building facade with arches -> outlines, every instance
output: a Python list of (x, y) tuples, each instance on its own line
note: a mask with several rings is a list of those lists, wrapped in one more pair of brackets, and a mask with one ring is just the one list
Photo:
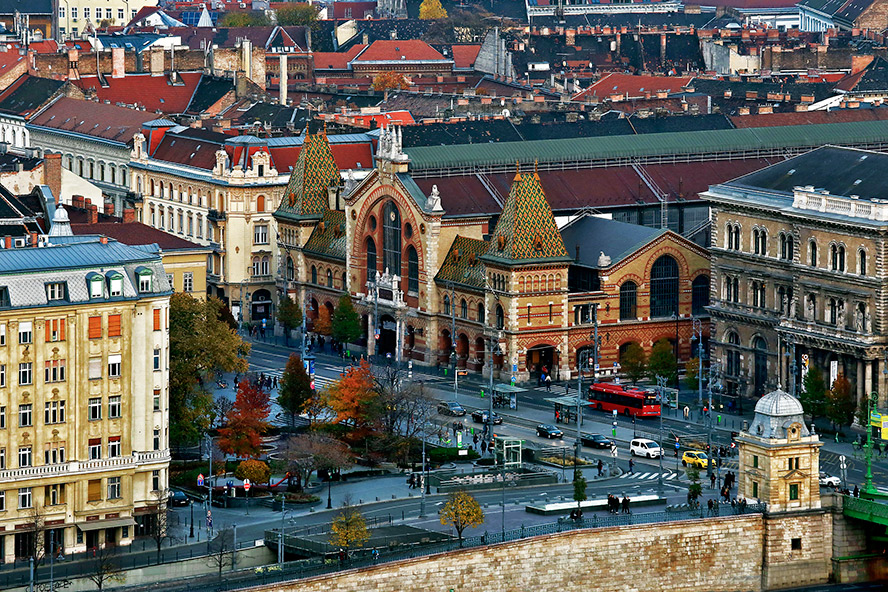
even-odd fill
[(831, 147), (824, 147), (709, 189), (702, 196), (710, 202), (712, 217), (712, 315), (714, 323), (713, 357), (723, 364), (726, 391), (757, 398), (779, 387), (799, 391), (806, 372), (820, 371), (829, 386), (839, 374), (851, 381), (859, 401), (867, 393), (878, 392), (881, 405), (886, 403), (886, 337), (885, 281), (877, 267), (884, 251), (888, 212), (878, 199), (887, 193), (876, 172), (888, 163), (888, 157), (874, 152)]

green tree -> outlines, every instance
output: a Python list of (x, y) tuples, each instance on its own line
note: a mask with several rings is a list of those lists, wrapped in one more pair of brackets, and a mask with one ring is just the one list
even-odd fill
[(817, 417), (826, 415), (826, 385), (824, 380), (822, 371), (815, 366), (812, 366), (807, 373), (804, 378), (800, 395), (800, 401), (805, 412), (810, 415), (813, 421)]
[(621, 370), (634, 386), (640, 380), (647, 375), (647, 357), (643, 348), (636, 342), (631, 342), (621, 356), (620, 361)]
[(353, 306), (350, 296), (346, 292), (340, 297), (338, 305), (334, 313), (332, 323), (332, 335), (336, 340), (345, 345), (355, 342), (362, 334), (359, 317)]
[[(849, 425), (853, 422), (856, 408), (856, 401), (852, 393), (850, 381), (840, 373), (837, 377), (827, 395), (827, 402), (826, 409), (827, 417), (837, 426)], [(864, 425), (869, 425), (868, 417)]]
[(170, 439), (175, 444), (194, 443), (208, 427), (212, 416), (213, 399), (211, 393), (204, 386), (204, 382), (213, 380), (216, 372), (245, 372), (249, 369), (246, 359), (250, 348), (223, 319), (224, 304), (217, 299), (197, 300), (187, 293), (176, 293), (171, 296), (169, 314), (170, 357), (169, 379)]
[(285, 341), (289, 348), (289, 337), (291, 331), (301, 326), (303, 319), (303, 313), (299, 304), (293, 300), (287, 295), (282, 298), (279, 304), (277, 318), (284, 327)]
[(252, 459), (248, 459), (239, 463), (233, 475), (238, 479), (242, 480), (249, 479), (254, 484), (268, 483), (270, 479), (271, 473), (269, 466), (264, 462)]
[(314, 29), (316, 27), (318, 19), (318, 12), (315, 6), (307, 3), (291, 3), (290, 5), (277, 9), (277, 23), (282, 26), (308, 26)]
[(370, 539), (370, 534), (364, 518), (359, 510), (353, 506), (346, 504), (342, 511), (333, 519), (331, 526), (331, 532), (330, 543), (347, 551), (354, 547), (360, 547)]
[(574, 486), (573, 498), (577, 503), (578, 514), (582, 512), (581, 507), (581, 503), (587, 499), (587, 495), (586, 491), (587, 487), (587, 482), (580, 469), (574, 469), (574, 475), (573, 488)]
[(856, 416), (859, 426), (868, 426), (870, 423), (870, 417), (869, 404), (871, 395), (865, 392), (858, 405), (857, 404)]
[(649, 361), (648, 368), (649, 376), (655, 379), (659, 375), (667, 378), (668, 384), (675, 383), (677, 376), (677, 362), (674, 353), (672, 344), (666, 339), (661, 339), (654, 344)]
[(459, 490), (449, 494), (447, 500), (440, 511), (440, 524), (452, 526), (457, 532), (460, 543), (462, 546), (463, 532), (467, 527), (474, 527), (484, 523), (484, 514), (478, 501), (471, 495), (465, 491)]
[(702, 493), (702, 486), (700, 482), (700, 470), (695, 466), (688, 466), (686, 470), (687, 477), (691, 483), (688, 488), (688, 501), (696, 501)]
[(253, 27), (268, 26), (272, 24), (269, 18), (262, 11), (252, 11), (248, 12), (227, 12), (219, 21), (218, 26), (223, 27)]
[(423, 0), (420, 6), (419, 17), (422, 20), (431, 20), (444, 19), (448, 16), (447, 12), (442, 5), (441, 0)]
[(278, 399), (279, 406), (290, 415), (290, 426), (294, 425), (296, 416), (302, 413), (313, 394), (310, 378), (306, 372), (303, 361), (298, 355), (291, 353), (281, 378)]

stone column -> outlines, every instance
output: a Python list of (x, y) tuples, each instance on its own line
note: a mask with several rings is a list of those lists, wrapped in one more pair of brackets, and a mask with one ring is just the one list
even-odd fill
[[(5, 535), (4, 543), (4, 563), (8, 564), (12, 564), (15, 560), (15, 533)], [(7, 503), (12, 503), (11, 500), (7, 500)]]
[(368, 312), (367, 341), (367, 354), (368, 358), (376, 355), (377, 343), (375, 336), (376, 320), (374, 314), (374, 307), (370, 304)]
[(403, 324), (402, 320), (399, 315), (396, 315), (396, 346), (395, 359), (399, 364), (402, 360), (403, 354), (403, 336), (402, 332)]
[(856, 381), (857, 383), (857, 401), (859, 405), (863, 398), (865, 391), (864, 363), (864, 361), (858, 358), (857, 363)]
[(878, 385), (878, 404), (881, 408), (888, 400), (888, 375), (884, 372), (885, 368), (885, 364), (884, 361), (879, 361), (879, 369), (877, 381)]
[(873, 376), (875, 369), (875, 361), (871, 360), (866, 363), (865, 368), (865, 391), (867, 395), (873, 391)]

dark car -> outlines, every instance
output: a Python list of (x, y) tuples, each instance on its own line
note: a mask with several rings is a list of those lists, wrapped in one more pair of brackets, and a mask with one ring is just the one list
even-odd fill
[[(471, 414), (472, 420), (477, 423), (486, 423), (487, 421), (488, 412), (486, 411), (477, 410)], [(491, 417), (493, 424), (497, 425), (502, 424), (503, 418), (494, 412)]]
[(563, 432), (554, 426), (549, 424), (541, 424), (536, 427), (537, 435), (551, 439), (563, 437)]
[(608, 449), (612, 446), (610, 440), (599, 434), (581, 434), (581, 444), (584, 446), (594, 448)]
[(437, 408), (438, 414), (454, 416), (466, 416), (466, 410), (455, 401), (440, 402)]
[(190, 502), (189, 498), (185, 494), (184, 492), (177, 490), (173, 490), (170, 495), (169, 501), (170, 505), (174, 507), (179, 506), (179, 507), (188, 506)]

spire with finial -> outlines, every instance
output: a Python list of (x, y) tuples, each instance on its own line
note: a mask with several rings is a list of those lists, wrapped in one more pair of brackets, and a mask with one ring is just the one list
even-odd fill
[(520, 166), (520, 162), (517, 158), (516, 161), (516, 175), (514, 179), (514, 181), (520, 181), (522, 177), (521, 178)]

